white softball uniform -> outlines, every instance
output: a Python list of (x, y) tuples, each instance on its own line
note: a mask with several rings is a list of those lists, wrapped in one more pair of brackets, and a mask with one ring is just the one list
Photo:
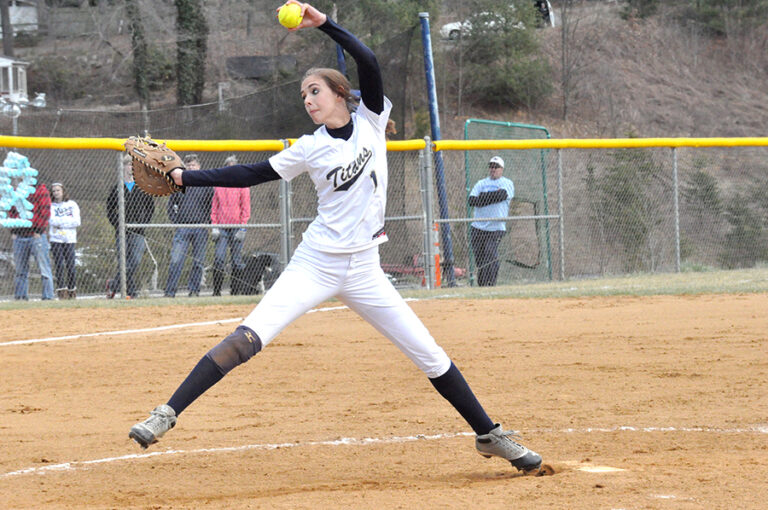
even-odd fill
[(331, 137), (323, 125), (311, 135), (304, 135), (291, 147), (270, 158), (271, 167), (283, 178), (289, 181), (306, 171), (315, 185), (318, 196), (318, 215), (306, 231), (290, 262), (273, 286), (243, 323), (257, 333), (265, 347), (291, 322), (327, 299), (336, 297), (386, 336), (430, 378), (440, 377), (450, 368), (451, 360), (389, 281), (380, 266), (378, 245), (388, 240), (383, 230), (388, 175), (384, 132), (392, 105), (386, 97), (384, 111), (379, 115), (372, 112), (362, 103), (352, 115), (354, 129), (349, 141)]
[(69, 200), (64, 202), (52, 202), (49, 223), (49, 242), (58, 243), (72, 244), (77, 242), (77, 228), (81, 223), (80, 209), (76, 202)]

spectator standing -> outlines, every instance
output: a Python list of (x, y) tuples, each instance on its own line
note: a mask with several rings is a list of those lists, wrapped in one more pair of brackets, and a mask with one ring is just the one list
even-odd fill
[(478, 271), (478, 277), (477, 281), (479, 286), (492, 286), (496, 284), (499, 268), (498, 247), (506, 229), (504, 221), (490, 219), (508, 216), (510, 203), (514, 195), (514, 182), (502, 175), (504, 168), (504, 161), (501, 157), (495, 156), (489, 160), (489, 176), (477, 182), (471, 191), (468, 201), (469, 205), (474, 207), (474, 218), (479, 221), (472, 222), (470, 230), (470, 240)]
[[(42, 284), (42, 300), (50, 300), (54, 299), (53, 282), (49, 252), (49, 246), (46, 233), (48, 229), (51, 207), (51, 200), (49, 192), (46, 186), (41, 183), (36, 186), (35, 190), (27, 199), (33, 206), (32, 226), (23, 228), (11, 228), (15, 269), (14, 296), (15, 300), (28, 300), (29, 257), (34, 256), (41, 274)], [(9, 218), (18, 218), (19, 214), (15, 207), (11, 207)]]
[[(243, 285), (245, 265), (242, 258), (242, 248), (246, 232), (245, 228), (213, 228), (211, 236), (215, 244), (213, 282), (213, 296), (220, 296), (224, 277), (224, 271), (226, 263), (227, 248), (229, 248), (231, 269), (230, 288), (231, 295), (240, 295)], [(211, 207), (211, 224), (246, 224), (250, 217), (250, 188), (243, 188), (215, 187)], [(238, 165), (238, 161), (235, 155), (231, 155), (224, 162), (225, 167)]]
[[(125, 207), (125, 223), (130, 224), (145, 224), (150, 222), (154, 211), (154, 202), (151, 197), (138, 188), (134, 183), (130, 156), (126, 154), (123, 158), (123, 180)], [(126, 228), (125, 238), (126, 254), (126, 299), (131, 299), (136, 297), (138, 293), (135, 277), (146, 249), (146, 241), (143, 227)], [(108, 299), (112, 299), (121, 286), (119, 263), (120, 252), (119, 229), (119, 183), (112, 188), (106, 202), (106, 207), (108, 219), (115, 229), (116, 249), (118, 260), (118, 269), (115, 277), (107, 281), (106, 291)]]
[[(171, 250), (169, 272), (165, 292), (165, 297), (175, 297), (185, 260), (190, 246), (192, 250), (192, 267), (188, 280), (189, 297), (199, 296), (200, 287), (204, 266), (208, 233), (208, 229), (204, 227), (181, 227), (176, 229), (173, 240)], [(211, 218), (211, 207), (214, 191), (212, 187), (188, 188), (185, 193), (177, 193), (172, 195), (168, 202), (168, 215), (171, 222), (177, 224), (210, 224)], [(183, 159), (187, 170), (196, 171), (201, 168), (196, 154), (189, 154)]]
[(77, 229), (81, 224), (80, 210), (78, 205), (75, 201), (71, 200), (67, 191), (62, 183), (52, 183), (50, 192), (52, 197), (51, 212), (49, 222), (49, 239), (56, 276), (56, 292), (59, 299), (76, 299), (76, 255), (75, 248), (77, 240)]

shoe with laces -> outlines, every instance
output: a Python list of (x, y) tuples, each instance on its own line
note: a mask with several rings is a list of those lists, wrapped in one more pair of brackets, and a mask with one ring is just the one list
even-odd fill
[(129, 437), (137, 442), (144, 449), (153, 444), (169, 430), (175, 426), (177, 420), (175, 411), (169, 406), (164, 404), (156, 407), (150, 414), (150, 417), (142, 422), (138, 423), (131, 428), (129, 433)]
[(476, 436), (476, 447), (479, 453), (487, 458), (495, 456), (507, 459), (517, 470), (527, 472), (525, 473), (538, 471), (542, 462), (541, 456), (535, 452), (516, 442), (511, 439), (520, 437), (513, 431), (504, 431), (499, 423), (489, 433)]

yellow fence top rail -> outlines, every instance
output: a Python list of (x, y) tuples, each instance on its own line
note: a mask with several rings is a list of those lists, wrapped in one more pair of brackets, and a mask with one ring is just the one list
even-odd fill
[[(0, 136), (0, 146), (7, 147), (45, 149), (109, 149), (122, 151), (125, 139), (109, 138), (63, 138), (8, 136)], [(180, 151), (280, 151), (285, 147), (282, 140), (157, 140), (160, 143), (165, 142), (171, 149)]]
[[(524, 149), (585, 149), (620, 148), (683, 147), (717, 147), (768, 146), (768, 137), (737, 137), (731, 138), (714, 137), (710, 138), (628, 138), (606, 139), (541, 139), (519, 140), (440, 140), (432, 143), (432, 149), (436, 151), (451, 150), (501, 150)], [(0, 147), (47, 149), (106, 149), (122, 151), (124, 139), (110, 138), (63, 138), (10, 136), (0, 136)], [(156, 140), (165, 143), (174, 150), (179, 151), (223, 152), (230, 151), (267, 151), (280, 152), (284, 147), (284, 140)], [(425, 139), (413, 139), (387, 142), (387, 149), (393, 151), (411, 151), (424, 149), (426, 145)], [(296, 139), (288, 139), (289, 143), (295, 143)]]
[(542, 139), (520, 140), (448, 140), (434, 141), (433, 146), (434, 150), (492, 150), (515, 149), (570, 149), (632, 148), (669, 147), (725, 147), (748, 146), (768, 146), (768, 137), (758, 137), (716, 138), (629, 138), (607, 139)]
[[(108, 149), (122, 151), (125, 139), (109, 138), (67, 138), (8, 136), (0, 136), (0, 147), (28, 148), (41, 149)], [(281, 151), (284, 147), (283, 140), (158, 140), (160, 143), (165, 142), (172, 150), (181, 151), (221, 152), (228, 151)], [(426, 145), (425, 139), (413, 139), (415, 140), (389, 141), (387, 145), (388, 149), (394, 151), (404, 151), (423, 150)], [(295, 143), (297, 139), (288, 139), (290, 144)]]

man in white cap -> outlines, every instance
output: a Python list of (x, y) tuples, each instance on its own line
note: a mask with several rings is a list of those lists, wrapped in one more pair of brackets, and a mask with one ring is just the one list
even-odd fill
[(498, 156), (493, 156), (489, 162), (489, 176), (477, 182), (471, 191), (468, 201), (469, 205), (474, 207), (474, 218), (479, 221), (472, 222), (470, 230), (470, 239), (478, 271), (477, 282), (479, 286), (495, 286), (499, 268), (498, 246), (506, 230), (504, 221), (491, 219), (507, 217), (509, 212), (509, 204), (514, 195), (514, 183), (509, 179), (502, 176), (504, 168), (504, 160)]

